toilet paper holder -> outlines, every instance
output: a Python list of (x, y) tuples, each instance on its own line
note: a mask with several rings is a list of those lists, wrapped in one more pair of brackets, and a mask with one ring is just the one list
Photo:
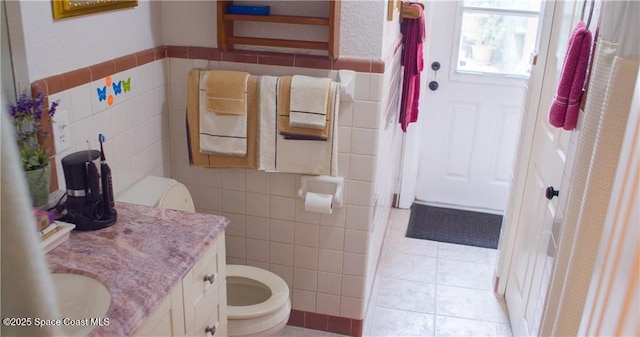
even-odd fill
[(333, 199), (332, 204), (334, 208), (340, 208), (343, 204), (343, 195), (344, 179), (343, 177), (323, 176), (311, 176), (303, 175), (301, 177), (300, 186), (298, 190), (298, 197), (304, 200), (307, 193), (308, 192), (327, 194), (333, 195)]

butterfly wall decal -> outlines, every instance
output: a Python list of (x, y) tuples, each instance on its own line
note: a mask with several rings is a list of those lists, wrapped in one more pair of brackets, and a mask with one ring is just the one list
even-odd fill
[(107, 87), (105, 86), (103, 86), (101, 90), (101, 88), (96, 88), (97, 90), (98, 98), (100, 102), (106, 100), (107, 96)]
[(113, 82), (112, 85), (115, 95), (118, 95), (122, 93), (122, 81), (118, 81), (120, 82)]
[(126, 94), (129, 90), (130, 91), (131, 78), (129, 76), (128, 79), (125, 81), (121, 81), (123, 88), (123, 89)]

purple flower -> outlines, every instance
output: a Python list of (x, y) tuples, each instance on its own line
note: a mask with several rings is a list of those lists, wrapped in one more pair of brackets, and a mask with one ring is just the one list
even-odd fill
[(50, 109), (49, 110), (49, 116), (52, 117), (54, 116), (57, 108), (59, 104), (59, 100), (53, 102)]
[(17, 118), (17, 107), (13, 105), (9, 105), (9, 112), (12, 118)]
[[(28, 97), (25, 90), (19, 96), (15, 105), (9, 105), (8, 113), (12, 117), (14, 125), (16, 129), (17, 141), (20, 151), (23, 168), (28, 171), (44, 167), (48, 164), (49, 160), (46, 147), (38, 142), (38, 135), (40, 134), (44, 137), (48, 136), (49, 132), (43, 132), (42, 127), (42, 115), (46, 108), (44, 105), (45, 97), (44, 93), (38, 93), (35, 98)], [(48, 115), (53, 118), (60, 101), (54, 101), (48, 111)]]
[(35, 100), (34, 114), (34, 118), (37, 120), (40, 120), (42, 116), (44, 96), (42, 93), (39, 93)]
[(33, 101), (26, 94), (26, 92), (23, 92), (19, 97), (19, 98), (16, 105), (17, 111), (20, 114), (31, 114), (31, 111), (33, 107)]

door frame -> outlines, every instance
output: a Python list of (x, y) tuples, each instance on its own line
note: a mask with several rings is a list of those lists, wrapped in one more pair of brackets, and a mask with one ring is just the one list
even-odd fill
[[(419, 118), (417, 123), (409, 125), (409, 129), (403, 134), (401, 162), (397, 203), (393, 206), (403, 209), (408, 209), (415, 200), (418, 179), (420, 159), (420, 143), (422, 138), (419, 130), (423, 129), (424, 123), (424, 118)], [(516, 76), (480, 76), (474, 73), (456, 73), (455, 69), (452, 67), (445, 72), (451, 81), (459, 81), (463, 82), (492, 84), (502, 86), (522, 85), (527, 87), (527, 78)], [(431, 2), (426, 2), (424, 12), (427, 32), (434, 31), (431, 26), (433, 11)], [(453, 38), (459, 41), (461, 33), (460, 25), (462, 20), (461, 14), (460, 3), (458, 3), (456, 13), (456, 30), (454, 31)], [(543, 21), (546, 16), (545, 9), (547, 6), (543, 1), (543, 7), (540, 12), (539, 32), (544, 22)], [(425, 71), (421, 74), (422, 78), (421, 83), (429, 83), (429, 72), (425, 67)], [(451, 52), (452, 57), (457, 59), (459, 51), (456, 44), (453, 44)], [(424, 53), (426, 59), (430, 54), (430, 44), (424, 44)], [(524, 128), (524, 115), (520, 123)], [(524, 132), (522, 128), (519, 133), (523, 136)], [(427, 90), (424, 84), (423, 89)], [(468, 209), (463, 207), (460, 209)]]
[[(424, 118), (418, 118), (417, 123), (409, 124), (407, 132), (403, 133), (400, 174), (399, 179), (399, 188), (397, 204), (392, 206), (404, 209), (409, 209), (415, 199), (416, 185), (417, 186), (420, 157), (420, 152), (421, 134), (419, 131), (423, 128)], [(428, 33), (431, 29), (430, 25), (432, 21), (433, 13), (431, 2), (422, 2), (425, 7), (424, 11), (425, 17), (425, 28)], [(430, 44), (426, 42), (423, 46), (423, 55), (430, 56)], [(428, 83), (427, 78), (427, 71), (423, 71), (421, 75), (421, 83)]]
[[(518, 229), (518, 220), (523, 201), (523, 196), (527, 170), (531, 155), (537, 113), (527, 113), (527, 111), (538, 111), (540, 96), (544, 79), (544, 70), (549, 52), (551, 29), (557, 2), (543, 2), (544, 7), (541, 11), (541, 19), (539, 25), (540, 36), (537, 56), (533, 60), (535, 65), (532, 69), (532, 75), (527, 83), (527, 100), (523, 107), (524, 111), (522, 118), (516, 158), (512, 172), (512, 179), (509, 194), (509, 200), (503, 220), (503, 230), (500, 238), (498, 258), (494, 272), (495, 285), (494, 291), (503, 296), (505, 292), (508, 273), (514, 248), (515, 237)], [(418, 179), (418, 168), (420, 160), (420, 133), (410, 129), (403, 136), (400, 184), (397, 208), (409, 208), (415, 199), (415, 192)], [(423, 121), (419, 120), (413, 128), (420, 128)], [(433, 15), (429, 9), (424, 12)], [(426, 49), (424, 55), (429, 55)], [(422, 83), (427, 83), (426, 79)]]

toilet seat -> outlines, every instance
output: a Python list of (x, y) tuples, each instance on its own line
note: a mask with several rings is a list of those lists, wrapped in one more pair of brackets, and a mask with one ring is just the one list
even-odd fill
[(228, 305), (227, 312), (229, 319), (248, 319), (263, 316), (274, 312), (282, 308), (285, 303), (289, 300), (289, 289), (287, 284), (278, 276), (266, 270), (250, 266), (242, 265), (226, 265), (227, 278), (232, 277), (246, 278), (262, 284), (271, 290), (271, 296), (267, 300), (258, 304), (245, 306), (234, 306)]
[(248, 305), (234, 306), (227, 303), (228, 329), (228, 336), (257, 337), (270, 336), (278, 332), (287, 324), (291, 310), (291, 303), (289, 297), (289, 288), (285, 281), (278, 276), (268, 271), (255, 267), (243, 265), (227, 265), (226, 269), (227, 273), (227, 294), (233, 296), (229, 290), (231, 284), (245, 284), (268, 289), (271, 293), (270, 297), (261, 303)]

